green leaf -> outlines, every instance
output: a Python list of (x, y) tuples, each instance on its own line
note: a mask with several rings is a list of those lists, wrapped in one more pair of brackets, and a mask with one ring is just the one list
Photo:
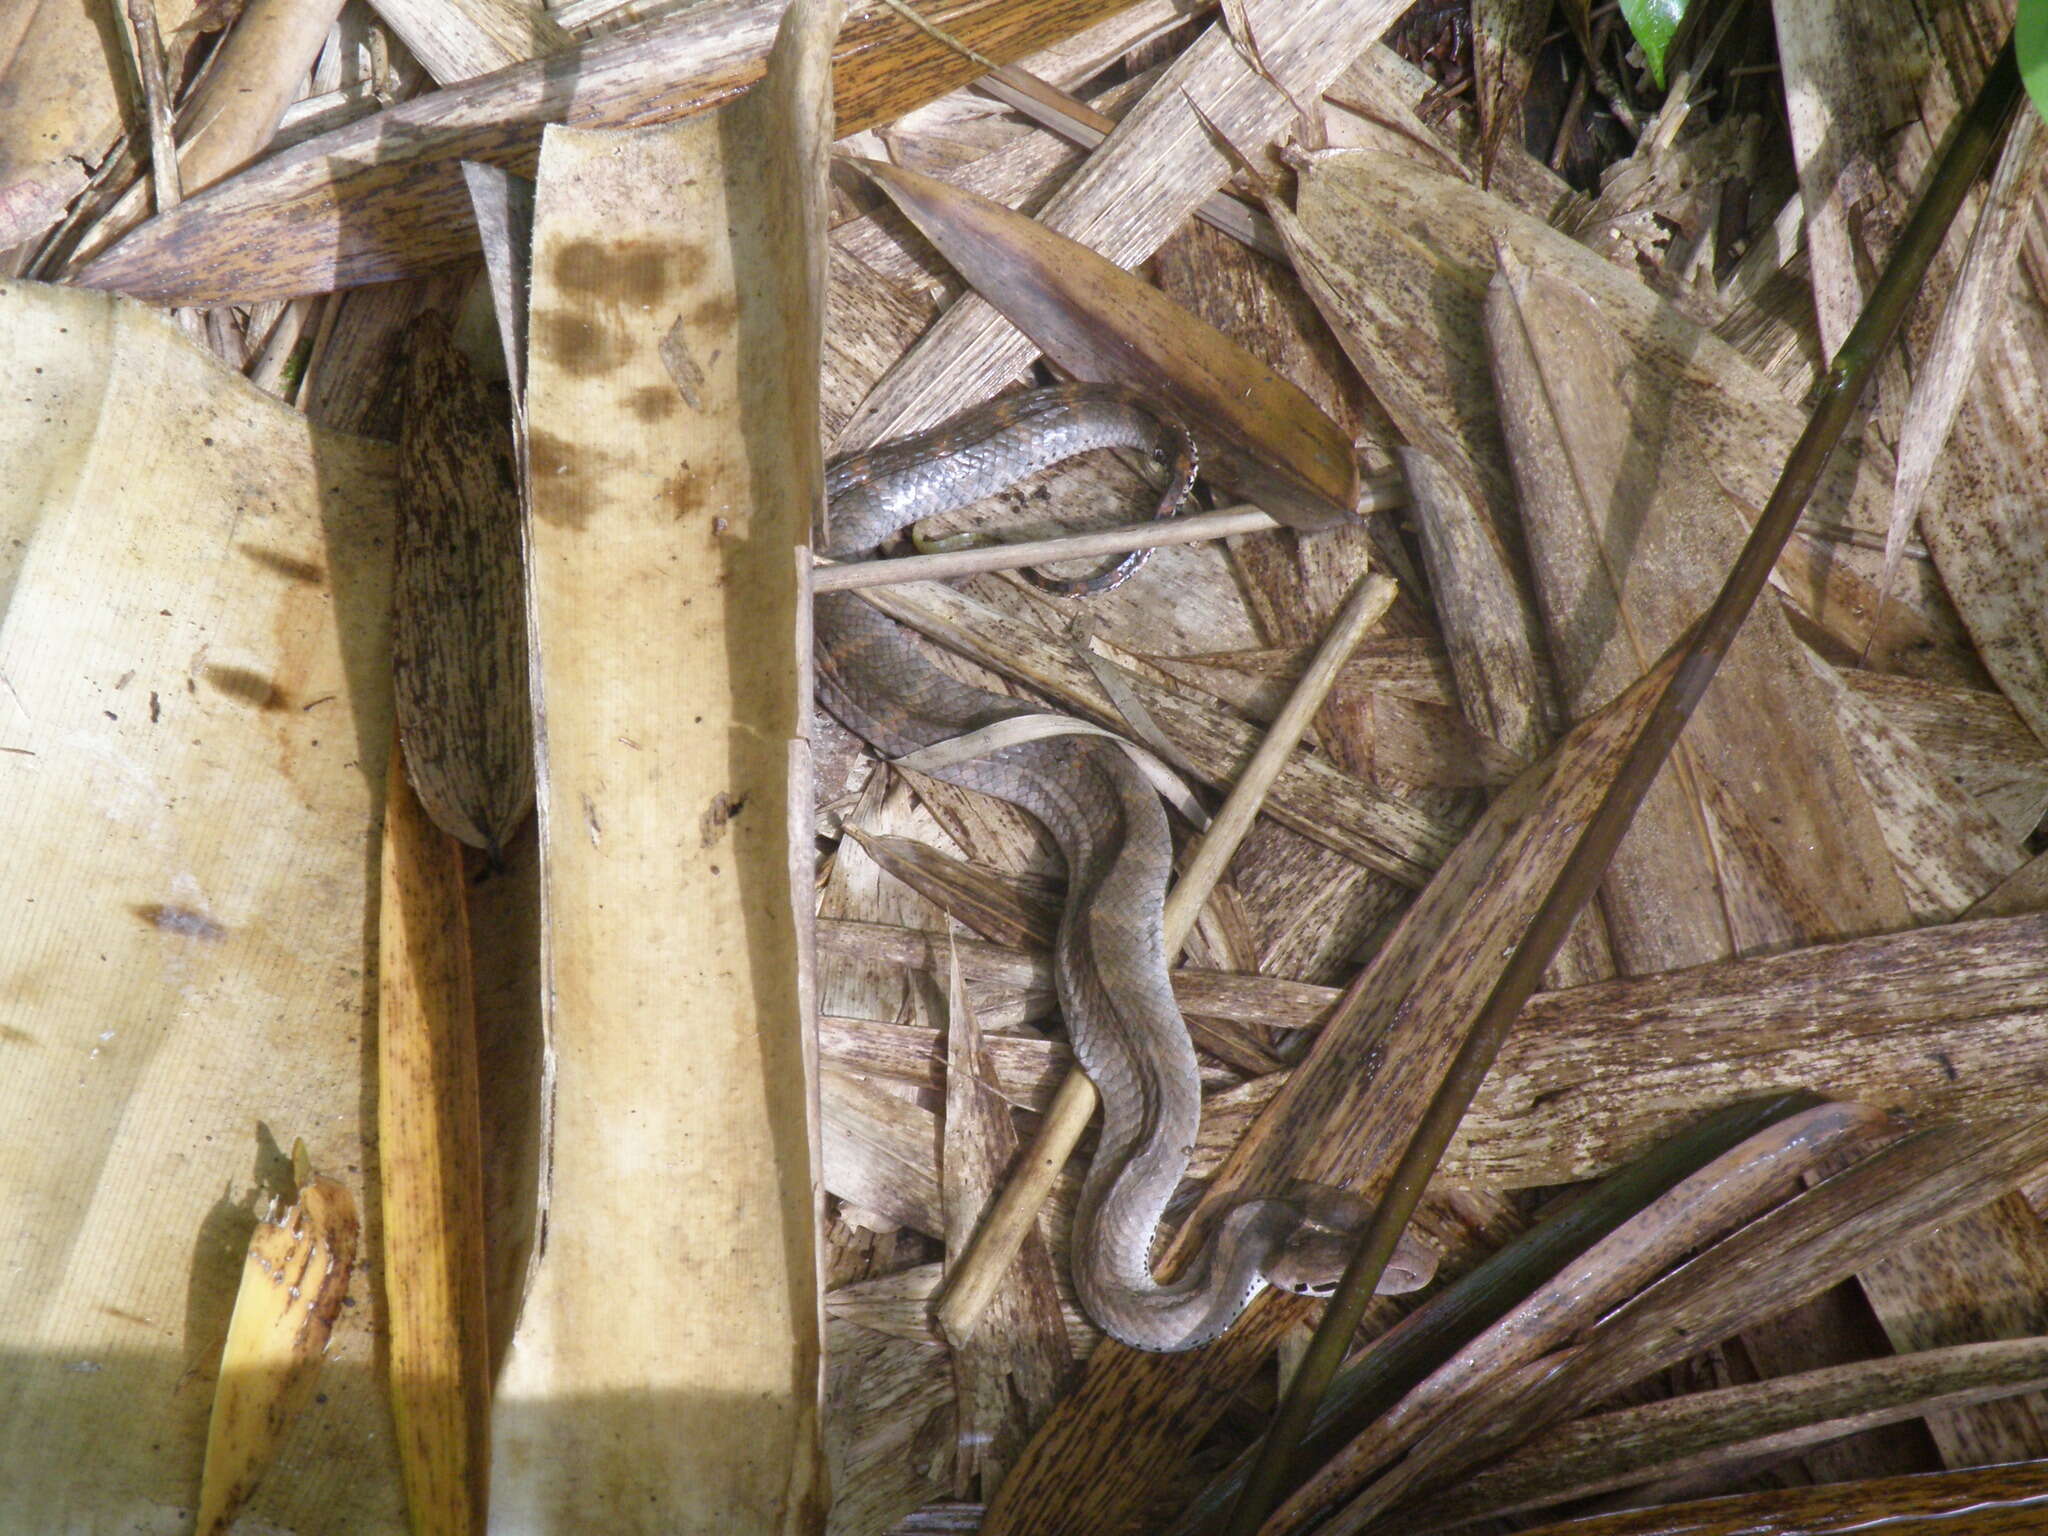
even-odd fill
[(2024, 84), (2037, 112), (2048, 118), (2048, 0), (2020, 0), (2014, 34), (2016, 53)]
[[(1655, 83), (1661, 88), (1665, 85), (1665, 68), (1667, 53), (1687, 10), (1689, 0), (1620, 0), (1620, 10), (1644, 56)], [(2048, 0), (2033, 0), (2036, 10), (2048, 5)]]

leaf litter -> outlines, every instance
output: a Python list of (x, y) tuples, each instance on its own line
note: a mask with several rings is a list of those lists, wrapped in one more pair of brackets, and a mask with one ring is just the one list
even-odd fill
[[(1706, 604), (1799, 430), (1818, 362), (1839, 346), (2003, 24), (1921, 35), (1902, 13), (1887, 49), (1842, 49), (1843, 6), (1781, 0), (1772, 30), (1706, 22), (1679, 35), (1661, 93), (1608, 19), (1487, 3), (1449, 59), (1387, 46), (1399, 8), (1369, 0), (1100, 8), (972, 0), (921, 33), (878, 6), (842, 38), (840, 129), (912, 219), (835, 177), (822, 393), (828, 437), (856, 446), (1049, 372), (1147, 385), (1223, 448), (1217, 485), (1286, 523), (1162, 553), (1144, 576), (1092, 606), (1089, 665), (1065, 637), (1073, 608), (993, 571), (873, 594), (958, 673), (1123, 732), (1130, 697), (1210, 801), (1231, 787), (1345, 596), (1374, 570), (1401, 582), (1207, 902), (1175, 984), (1204, 1060), (1205, 1126), (1177, 1212), (1198, 1233), (1227, 1199), (1308, 1176), (1373, 1191), (1656, 683), (1658, 658)], [(2026, 1463), (2048, 1456), (2040, 1336), (2048, 1333), (2036, 1047), (2048, 1015), (2038, 828), (2048, 801), (2038, 590), (2048, 564), (2024, 520), (2042, 469), (2038, 150), (2031, 120), (1954, 234), (1861, 433), (1832, 474), (1601, 894), (1510, 1039), (1417, 1217), (1455, 1282), (1558, 1198), (1742, 1098), (1804, 1087), (1845, 1123), (1917, 1129), (1633, 1270), (1590, 1249), (1584, 1305), (1537, 1363), (1471, 1376), (1431, 1427), (1338, 1462), (1273, 1530), (1435, 1529), (1513, 1508), (1530, 1518), (1838, 1478), (2019, 1463), (2000, 1484), (1958, 1482), (1956, 1500), (2031, 1496)], [(1312, 1303), (1273, 1298), (1201, 1356), (1150, 1359), (1097, 1340), (1064, 1283), (1076, 1165), (1059, 1175), (994, 1308), (964, 1341), (935, 1323), (948, 1281), (1069, 1071), (1044, 951), (1062, 874), (1040, 833), (1012, 810), (872, 757), (826, 720), (816, 723), (821, 1113), (832, 1531), (1092, 1531), (1165, 1525), (1259, 1430)], [(486, 376), (518, 290), (426, 277), (381, 291), (353, 286), (474, 256), (458, 157), (531, 170), (541, 119), (621, 122), (675, 114), (757, 71), (777, 7), (722, 0), (615, 32), (587, 5), (510, 44), (402, 38), (346, 10), (309, 67), (300, 16), (289, 90), (256, 78), (263, 109), (171, 212), (141, 223), (143, 147), (78, 186), (79, 158), (108, 155), (111, 96), (84, 94), (0, 194), (12, 267), (212, 309), (207, 339), (232, 364), (329, 424), (370, 428), (416, 316), (437, 314)], [(1046, 529), (1131, 522), (1143, 477), (1091, 457), (958, 519)], [(512, 844), (525, 768), (500, 726), (460, 729), (441, 801), (473, 842)], [(369, 80), (423, 93), (265, 158), (264, 139), (353, 52)], [(1802, 1519), (1922, 1507), (1876, 1480), (1809, 1498)], [(890, 85), (846, 62), (851, 37), (910, 62)], [(503, 649), (503, 612), (486, 603), (476, 636), (426, 643)], [(969, 84), (990, 48), (1036, 83)], [(224, 20), (229, 43), (280, 21), (255, 4)], [(1360, 1357), (1415, 1301), (1377, 1300)], [(563, 47), (588, 64), (576, 85), (537, 54)], [(485, 83), (459, 83), (469, 56), (514, 65)], [(1550, 168), (1592, 156), (1604, 173), (1575, 187)]]

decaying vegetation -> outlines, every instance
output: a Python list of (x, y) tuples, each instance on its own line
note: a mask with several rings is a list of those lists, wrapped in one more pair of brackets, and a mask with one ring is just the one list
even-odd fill
[[(2048, 539), (2048, 277), (2039, 117), (2017, 99), (2009, 5), (1697, 0), (1673, 38), (1574, 0), (327, 0), (22, 11), (0, 63), (0, 900), (1, 1528), (424, 1529), (1197, 1533), (1828, 1531), (1925, 1516), (1949, 1532), (2023, 1530), (2048, 1494)], [(1071, 1293), (1072, 1214), (1097, 1099), (1062, 1038), (1051, 960), (1065, 871), (1029, 817), (868, 747), (808, 702), (811, 590), (858, 589), (960, 677), (1133, 738), (1181, 785), (1165, 946), (1202, 1070), (1204, 1120), (1158, 1262), (1170, 1271), (1240, 1199), (1330, 1183), (1386, 1211), (1335, 1303), (1269, 1291), (1215, 1345), (1157, 1356), (1103, 1338)], [(814, 565), (822, 464), (1062, 376), (1138, 386), (1201, 440), (1204, 503), (1135, 580), (1080, 602), (1027, 587), (1009, 568), (1145, 546), (1146, 467), (1106, 452), (1070, 460), (918, 534), (1033, 545)], [(1368, 1295), (1408, 1212), (1442, 1263), (1416, 1296)], [(1605, 807), (1637, 795), (1631, 829), (1591, 857)], [(1753, 589), (1703, 629), (1749, 544)]]

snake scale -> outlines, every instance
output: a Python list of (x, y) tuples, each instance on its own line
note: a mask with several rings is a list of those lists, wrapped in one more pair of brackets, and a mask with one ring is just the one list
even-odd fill
[[(1188, 1164), (1202, 1113), (1197, 1060), (1169, 981), (1161, 918), (1173, 851), (1160, 798), (1121, 747), (1097, 736), (1027, 741), (939, 771), (939, 778), (1010, 801), (1041, 821), (1064, 853), (1070, 882), (1054, 954), (1055, 986), (1075, 1056), (1099, 1091), (1104, 1125), (1073, 1222), (1072, 1269), (1080, 1303), (1099, 1327), (1128, 1345), (1151, 1351), (1188, 1350), (1220, 1336), (1266, 1283), (1317, 1293), (1335, 1281), (1362, 1210), (1356, 1201), (1323, 1189), (1301, 1199), (1251, 1199), (1232, 1207), (1178, 1279), (1163, 1283), (1152, 1274), (1152, 1257), (1162, 1218)], [(998, 399), (915, 437), (833, 461), (826, 473), (829, 531), (822, 548), (835, 559), (866, 553), (911, 522), (978, 500), (1052, 463), (1092, 448), (1137, 448), (1171, 469), (1162, 516), (1183, 498), (1194, 473), (1194, 448), (1184, 428), (1155, 414), (1136, 392), (1108, 385), (1062, 385)], [(885, 755), (900, 756), (1035, 708), (959, 682), (935, 668), (905, 631), (854, 594), (820, 594), (814, 611), (819, 699), (844, 723)], [(1381, 1289), (1412, 1290), (1430, 1278), (1434, 1257), (1406, 1237)], [(1081, 582), (1043, 584), (1070, 593), (1104, 589), (1131, 574), (1142, 554)]]

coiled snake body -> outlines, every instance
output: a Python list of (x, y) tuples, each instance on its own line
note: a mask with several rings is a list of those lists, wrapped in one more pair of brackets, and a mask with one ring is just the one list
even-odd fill
[[(1331, 1226), (1363, 1218), (1354, 1201), (1254, 1199), (1232, 1208), (1180, 1278), (1163, 1284), (1151, 1272), (1154, 1238), (1195, 1143), (1201, 1108), (1197, 1059), (1169, 983), (1161, 920), (1172, 849), (1159, 797), (1120, 746), (1099, 737), (1077, 736), (1025, 742), (937, 772), (940, 778), (1006, 799), (1041, 820), (1066, 856), (1070, 888), (1054, 951), (1055, 984), (1075, 1056), (1100, 1093), (1104, 1126), (1073, 1222), (1072, 1267), (1080, 1303), (1099, 1326), (1126, 1344), (1158, 1352), (1192, 1348), (1221, 1334), (1267, 1282), (1319, 1291), (1341, 1272), (1346, 1235)], [(915, 438), (835, 461), (827, 468), (828, 554), (840, 559), (868, 551), (909, 523), (979, 499), (1059, 459), (1096, 447), (1136, 447), (1175, 468), (1164, 512), (1180, 501), (1193, 474), (1193, 448), (1184, 430), (1155, 416), (1135, 392), (1108, 386), (1065, 385), (997, 400)], [(853, 594), (824, 594), (814, 605), (819, 698), (840, 720), (885, 754), (897, 757), (1034, 709), (1027, 704), (960, 683), (934, 668), (900, 627)], [(1406, 1241), (1381, 1289), (1406, 1291), (1427, 1282), (1434, 1259)], [(1053, 585), (1053, 590), (1097, 590), (1130, 574), (1134, 559), (1091, 581)]]

